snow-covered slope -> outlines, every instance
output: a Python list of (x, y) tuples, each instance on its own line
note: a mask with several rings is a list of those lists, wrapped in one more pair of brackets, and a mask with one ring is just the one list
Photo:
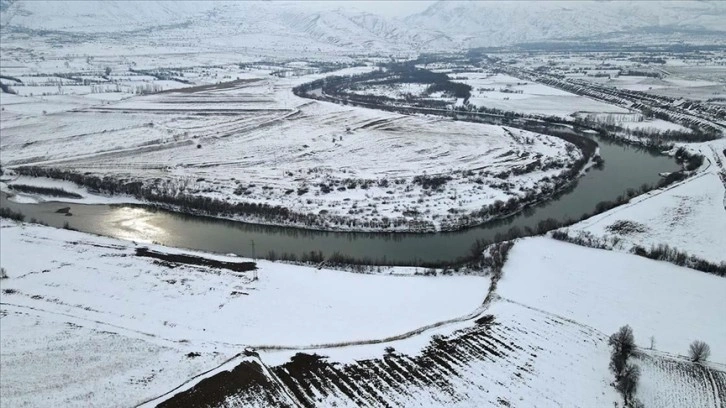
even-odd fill
[[(308, 2), (234, 2), (212, 1), (111, 1), (92, 0), (60, 2), (48, 1), (5, 1), (2, 13), (2, 25), (7, 28), (60, 31), (69, 33), (104, 34), (115, 32), (136, 32), (140, 30), (166, 30), (168, 38), (180, 36), (205, 41), (220, 37), (232, 38), (246, 35), (248, 40), (255, 35), (256, 41), (270, 42), (277, 37), (293, 39), (305, 38), (309, 41), (354, 51), (387, 50), (401, 48), (414, 50), (433, 43), (439, 48), (453, 45), (444, 35), (408, 27), (400, 21), (387, 19), (378, 15)], [(266, 34), (268, 38), (260, 38), (258, 34)]]
[(389, 43), (402, 45), (417, 49), (432, 43), (438, 48), (445, 46), (453, 46), (452, 42), (442, 33), (432, 33), (425, 30), (416, 30), (408, 27), (400, 22), (389, 20), (375, 14), (358, 12), (347, 12), (340, 10), (324, 11), (311, 14), (301, 14), (299, 19), (290, 19), (291, 26), (301, 32), (318, 40), (322, 40), (354, 48), (358, 46), (380, 46)]
[(365, 12), (355, 10), (356, 4), (319, 2), (144, 1), (49, 1), (3, 0), (0, 17), (3, 29), (41, 30), (41, 34), (51, 32), (102, 34), (121, 32), (147, 35), (148, 30), (165, 30), (166, 35), (155, 36), (155, 42), (165, 39), (192, 39), (203, 43), (218, 44), (220, 38), (226, 38), (230, 44), (253, 43), (268, 43), (285, 39), (280, 43), (299, 48), (298, 40), (303, 39), (321, 49), (330, 48), (352, 52), (381, 52), (405, 50), (423, 52), (492, 45), (496, 46), (526, 42), (575, 38), (596, 38), (608, 34), (619, 33), (617, 38), (635, 41), (648, 33), (669, 33), (681, 30), (693, 35), (699, 32), (720, 32), (726, 15), (726, 2), (556, 2), (482, 2), (440, 1), (422, 12), (403, 18), (387, 18), (376, 14), (373, 6)]
[(627, 31), (632, 32), (660, 29), (671, 30), (681, 29), (694, 30), (723, 30), (723, 23), (726, 16), (726, 4), (719, 2), (642, 1), (638, 2), (604, 1), (577, 2), (567, 1), (513, 1), (509, 2), (477, 1), (439, 1), (420, 13), (405, 18), (407, 24), (432, 31), (437, 31), (449, 34), (465, 46), (494, 46), (526, 42), (581, 37), (593, 37), (601, 34)]
[(710, 362), (726, 364), (726, 351), (721, 345), (726, 335), (722, 310), (726, 307), (726, 279), (713, 275), (628, 254), (584, 247), (539, 237), (519, 241), (510, 253), (497, 289), (498, 294), (503, 298), (545, 311), (587, 325), (604, 333), (612, 333), (625, 324), (631, 325), (634, 331), (636, 344), (644, 348), (648, 346), (650, 335), (655, 337), (657, 351), (685, 355), (691, 342), (699, 338), (713, 346)]
[(220, 6), (214, 2), (181, 1), (177, 2), (161, 1), (112, 1), (91, 0), (87, 1), (9, 1), (2, 12), (2, 24), (37, 29), (84, 32), (104, 32), (120, 30), (124, 31), (155, 26), (185, 23), (202, 16)]

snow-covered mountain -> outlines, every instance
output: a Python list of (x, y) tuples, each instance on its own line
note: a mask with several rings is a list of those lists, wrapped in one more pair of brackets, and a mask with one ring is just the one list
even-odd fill
[(574, 38), (596, 39), (603, 34), (626, 32), (634, 34), (657, 31), (722, 31), (726, 34), (726, 2), (687, 1), (521, 1), (439, 1), (422, 12), (407, 17), (405, 21), (408, 25), (431, 31), (439, 31), (456, 39), (458, 43), (466, 47), (495, 46), (528, 42)]
[(77, 32), (102, 32), (125, 31), (156, 26), (184, 23), (193, 18), (198, 18), (219, 6), (213, 2), (197, 1), (106, 1), (100, 0), (78, 1), (23, 1), (5, 0), (2, 12), (2, 26), (18, 26), (32, 29)]
[(354, 10), (357, 4), (344, 2), (274, 1), (231, 2), (227, 1), (127, 1), (93, 0), (74, 1), (0, 0), (0, 20), (3, 30), (42, 30), (46, 32), (92, 35), (106, 35), (115, 33), (156, 32), (155, 41), (172, 38), (178, 41), (187, 38), (202, 43), (208, 40), (214, 44), (227, 44), (275, 42), (277, 48), (289, 43), (291, 49), (299, 49), (301, 43), (312, 49), (364, 52), (410, 51), (415, 52), (437, 51), (480, 46), (497, 46), (528, 42), (580, 38), (592, 39), (615, 33), (626, 34), (625, 40), (636, 42), (645, 33), (656, 31), (720, 32), (726, 21), (726, 2), (625, 1), (515, 1), (511, 2), (439, 1), (421, 12), (404, 18), (387, 18), (373, 13), (375, 8), (369, 5), (368, 10)]
[(454, 46), (453, 42), (442, 33), (413, 29), (398, 21), (386, 19), (374, 14), (362, 12), (348, 12), (341, 10), (334, 10), (301, 15), (299, 19), (290, 19), (291, 27), (315, 39), (353, 48), (360, 46), (368, 48), (377, 49), (386, 44), (396, 44), (418, 50), (425, 46), (433, 44), (435, 48), (450, 47)]
[(404, 22), (345, 7), (346, 3), (339, 3), (339, 7), (311, 2), (289, 2), (167, 1), (107, 1), (103, 0), (77, 1), (43, 1), (3, 0), (2, 26), (7, 29), (17, 28), (57, 32), (92, 34), (105, 34), (119, 32), (132, 32), (141, 30), (166, 31), (182, 27), (196, 39), (225, 36), (238, 38), (247, 35), (259, 39), (259, 34), (268, 34), (275, 38), (288, 37), (296, 44), (302, 37), (312, 44), (323, 45), (353, 51), (381, 51), (401, 49), (419, 50), (423, 46), (450, 47), (454, 44), (440, 33), (408, 27)]

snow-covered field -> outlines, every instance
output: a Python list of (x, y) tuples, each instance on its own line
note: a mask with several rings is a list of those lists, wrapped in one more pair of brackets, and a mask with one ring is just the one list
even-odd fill
[[(726, 210), (724, 206), (724, 187), (718, 175), (710, 173), (699, 176), (693, 180), (662, 192), (637, 199), (630, 203), (616, 209), (589, 219), (570, 228), (574, 232), (585, 231), (608, 240), (617, 240), (616, 248), (627, 251), (636, 245), (648, 248), (662, 244), (665, 244), (714, 263), (726, 262)], [(626, 230), (618, 230), (616, 226), (624, 221), (630, 221), (637, 228)]]
[[(498, 282), (490, 276), (417, 276), (418, 267), (387, 267), (375, 274), (356, 274), (317, 267), (258, 261), (256, 270), (243, 272), (141, 257), (139, 244), (3, 219), (0, 225), (0, 265), (8, 276), (0, 279), (0, 406), (134, 406), (145, 402), (189, 406), (200, 394), (210, 406), (478, 406), (606, 407), (623, 403), (611, 384), (609, 335), (625, 324), (633, 326), (642, 373), (637, 396), (647, 407), (722, 406), (726, 403), (726, 279), (717, 276), (632, 255), (631, 247), (665, 244), (711, 262), (726, 262), (726, 143), (721, 140), (684, 146), (706, 156), (706, 162), (692, 178), (571, 226), (570, 233), (590, 234), (612, 244), (614, 251), (587, 248), (539, 236), (516, 241)], [(166, 2), (112, 3), (2, 2), (2, 83), (18, 94), (0, 93), (0, 166), (40, 165), (155, 184), (160, 191), (201, 195), (234, 203), (251, 202), (278, 205), (328, 220), (321, 228), (371, 230), (383, 219), (414, 220), (440, 229), (487, 205), (540, 191), (582, 154), (561, 139), (504, 127), (453, 121), (439, 117), (397, 114), (298, 98), (291, 92), (294, 86), (327, 76), (369, 73), (376, 65), (472, 42), (419, 27), (466, 25), (471, 8), (446, 1), (403, 24), (327, 4), (182, 2), (176, 9)], [(490, 53), (487, 64), (520, 68), (673, 99), (674, 108), (699, 100), (721, 126), (726, 79), (722, 49), (684, 53), (576, 52)], [(645, 114), (498, 72), (453, 72), (456, 66), (444, 63), (431, 66), (472, 87), (471, 105), (540, 116), (588, 117), (629, 129), (690, 131), (686, 127), (659, 119), (642, 120)], [(137, 202), (134, 197), (104, 197), (68, 182), (10, 174), (0, 183), (63, 188), (84, 197), (68, 201), (91, 203)], [(427, 86), (407, 83), (355, 91), (396, 98), (423, 94)], [(689, 342), (698, 339), (710, 344), (712, 352), (704, 367), (686, 360)], [(201, 254), (153, 245), (152, 250), (228, 262), (250, 262), (232, 255)], [(677, 22), (682, 15), (660, 3), (653, 18)], [(507, 31), (507, 42), (539, 37), (539, 22), (524, 36)], [(716, 27), (720, 14), (698, 16), (701, 26)], [(607, 18), (627, 25), (633, 15), (618, 13)], [(13, 199), (30, 201), (48, 198), (20, 194)], [(438, 180), (438, 187), (425, 187), (421, 180)], [(633, 229), (611, 228), (626, 220)]]
[[(689, 179), (662, 191), (657, 191), (635, 198), (631, 202), (576, 224), (568, 228), (572, 235), (583, 234), (590, 234), (605, 241), (616, 250), (629, 251), (636, 245), (649, 249), (659, 245), (666, 245), (716, 264), (726, 261), (726, 189), (724, 185), (726, 178), (726, 161), (722, 151), (726, 148), (726, 142), (723, 139), (708, 143), (687, 145), (689, 149), (704, 154), (707, 160), (700, 173)], [(624, 222), (629, 222), (631, 228), (616, 228)]]
[[(260, 371), (267, 386), (255, 387), (247, 375), (229, 378), (222, 399), (250, 406), (263, 406), (291, 398), (320, 406), (374, 404), (440, 406), (522, 405), (587, 407), (609, 406), (620, 399), (610, 384), (608, 335), (624, 324), (631, 324), (644, 355), (635, 361), (644, 369), (638, 397), (649, 406), (677, 407), (683, 401), (721, 402), (716, 384), (723, 384), (726, 357), (719, 341), (726, 336), (722, 322), (726, 288), (723, 278), (627, 254), (582, 247), (545, 238), (527, 238), (514, 244), (490, 305), (481, 305), (490, 288), (489, 277), (410, 277), (410, 268), (391, 268), (383, 275), (364, 275), (260, 261), (256, 273), (169, 264), (135, 256), (133, 244), (71, 231), (3, 221), (0, 260), (9, 277), (0, 281), (2, 301), (2, 393), (18, 405), (48, 401), (67, 406), (126, 405), (154, 398), (154, 404), (167, 400), (183, 405), (185, 399), (214, 385), (215, 377), (235, 368)], [(708, 370), (698, 371), (681, 357), (693, 339), (702, 339), (713, 346)], [(288, 360), (299, 352), (328, 356), (307, 366)], [(260, 357), (235, 358), (218, 370), (214, 368), (243, 350), (249, 344), (260, 350)], [(206, 254), (206, 258), (235, 261), (244, 259)], [(167, 253), (187, 253), (179, 250), (153, 246)], [(94, 370), (103, 370), (103, 375), (86, 376)], [(650, 336), (655, 337), (655, 350), (650, 350)], [(36, 393), (39, 384), (51, 385)]]
[(478, 107), (492, 108), (526, 114), (567, 117), (577, 113), (628, 113), (628, 110), (544, 85), (502, 74), (495, 74), (488, 72), (465, 72), (450, 76), (453, 81), (465, 83), (472, 86), (472, 96), (469, 102)]
[[(452, 74), (447, 68), (440, 71), (447, 73), (452, 81), (467, 84), (472, 87), (469, 103), (477, 107), (497, 109), (531, 115), (569, 117), (577, 113), (582, 114), (588, 113), (616, 115), (621, 114), (631, 114), (628, 110), (564, 91), (545, 85), (513, 77), (509, 75), (486, 71), (459, 72)], [(403, 99), (409, 95), (421, 98), (432, 98), (446, 101), (453, 105), (457, 103), (457, 99), (453, 97), (445, 97), (440, 93), (426, 94), (427, 85), (415, 83), (398, 83), (381, 85), (358, 85), (351, 92), (357, 94), (373, 95), (399, 99)]]
[(142, 335), (120, 334), (116, 328), (52, 311), (10, 305), (12, 295), (2, 294), (0, 309), (0, 368), (3, 374), (0, 378), (0, 390), (3, 406), (14, 407), (62, 406), (71, 407), (106, 406), (130, 406), (176, 387), (182, 378), (188, 378), (217, 365), (234, 354), (230, 352), (222, 352), (198, 350), (180, 343), (166, 344)]
[[(716, 64), (710, 65), (694, 65), (687, 66), (674, 66), (664, 65), (663, 70), (668, 74), (663, 78), (657, 78), (637, 76), (623, 76), (597, 81), (602, 84), (628, 90), (639, 91), (665, 96), (698, 100), (706, 100), (712, 98), (721, 98), (726, 97), (726, 83), (723, 82), (726, 75), (726, 69), (721, 65)], [(700, 77), (710, 79), (696, 79)]]
[[(224, 269), (164, 263), (136, 256), (133, 244), (76, 232), (26, 224), (1, 221), (0, 260), (9, 277), (0, 281), (2, 304), (1, 356), (3, 400), (35, 406), (46, 399), (65, 406), (126, 405), (156, 396), (243, 350), (246, 345), (261, 347), (311, 347), (316, 344), (330, 344), (383, 339), (470, 315), (480, 308), (490, 286), (487, 277), (432, 277), (365, 275), (260, 261), (256, 272), (234, 272)], [(244, 259), (208, 255), (214, 259), (240, 261)], [(180, 253), (175, 249), (154, 247), (168, 253)], [(201, 353), (199, 358), (186, 357), (190, 352)]]
[(633, 327), (636, 344), (644, 349), (650, 346), (650, 337), (654, 336), (657, 350), (680, 355), (687, 355), (689, 343), (700, 339), (712, 345), (711, 361), (726, 365), (726, 350), (721, 346), (726, 335), (723, 312), (726, 308), (726, 279), (713, 275), (633, 255), (583, 247), (546, 238), (533, 238), (520, 241), (512, 250), (496, 291), (503, 297), (590, 326), (604, 333), (614, 333), (621, 326), (628, 324)]
[[(646, 406), (670, 407), (693, 406), (721, 406), (726, 375), (723, 350), (715, 351), (726, 334), (721, 324), (726, 279), (630, 255), (586, 248), (545, 238), (532, 238), (519, 241), (510, 253), (492, 303), (480, 313), (481, 320), (463, 322), (419, 336), (379, 344), (302, 350), (269, 351), (260, 352), (259, 364), (269, 367), (263, 372), (269, 382), (282, 384), (299, 404), (318, 406), (546, 406), (590, 407), (619, 405), (621, 398), (612, 387), (613, 375), (609, 370), (610, 351), (607, 336), (625, 323), (633, 326), (640, 354), (632, 360), (643, 369), (637, 396)], [(193, 379), (178, 395), (164, 397), (173, 406), (185, 406), (204, 394), (211, 406), (224, 406), (223, 401), (233, 401), (246, 406), (264, 406), (279, 394), (273, 386), (262, 392), (245, 378), (214, 371), (203, 383)], [(683, 357), (692, 338), (704, 339), (715, 348), (706, 367), (694, 365)], [(221, 380), (226, 383), (225, 393), (216, 391)], [(651, 350), (650, 335), (655, 339)]]
[[(110, 239), (92, 238), (85, 234), (29, 225), (21, 226), (3, 221), (2, 264), (10, 278), (2, 281), (3, 302), (68, 314), (83, 319), (101, 321), (128, 331), (150, 333), (167, 340), (209, 344), (296, 346), (354, 341), (388, 337), (439, 321), (455, 318), (469, 313), (481, 304), (488, 290), (488, 279), (479, 277), (453, 277), (444, 279), (404, 276), (363, 275), (259, 261), (258, 280), (253, 280), (253, 272), (240, 273), (196, 267), (168, 267), (134, 255), (134, 244)], [(163, 248), (168, 253), (180, 252)]]
[[(275, 365), (271, 370), (303, 401), (320, 406), (416, 406), (429, 407), (448, 406), (459, 407), (504, 406), (581, 407), (610, 406), (620, 399), (610, 385), (611, 379), (607, 368), (609, 353), (605, 337), (589, 328), (536, 310), (508, 302), (495, 301), (487, 311), (495, 317), (492, 325), (471, 325), (452, 334), (440, 337), (438, 341), (421, 351), (404, 356), (394, 344), (395, 351), (337, 364), (334, 357), (328, 361), (335, 369), (328, 369), (325, 364), (305, 370), (296, 370), (294, 365)], [(318, 350), (318, 354), (327, 356), (326, 350)], [(305, 394), (310, 389), (312, 398)], [(263, 352), (262, 361), (268, 360)]]
[[(26, 98), (12, 95), (7, 108), (17, 115), (2, 118), (2, 165), (47, 165), (93, 174), (147, 182), (162, 178), (169, 189), (236, 202), (252, 202), (283, 206), (299, 214), (319, 214), (324, 221), (318, 228), (373, 230), (388, 220), (402, 220), (393, 229), (409, 229), (408, 222), (425, 223), (435, 229), (456, 223), (459, 218), (493, 203), (523, 196), (553, 182), (549, 180), (567, 170), (566, 165), (582, 156), (580, 151), (561, 139), (497, 126), (452, 121), (440, 117), (408, 116), (361, 108), (352, 108), (294, 97), (290, 89), (295, 85), (321, 76), (317, 75), (289, 78), (274, 78), (261, 71), (254, 77), (198, 87), (190, 90), (132, 97), (108, 103), (93, 100), (82, 105), (60, 105), (45, 114), (38, 114), (36, 105), (21, 102)], [(432, 189), (414, 180), (416, 176), (445, 178), (440, 187)], [(528, 166), (534, 168), (503, 182), (500, 175)], [(340, 74), (363, 72), (371, 67), (344, 69)], [(361, 222), (352, 227), (349, 220)]]

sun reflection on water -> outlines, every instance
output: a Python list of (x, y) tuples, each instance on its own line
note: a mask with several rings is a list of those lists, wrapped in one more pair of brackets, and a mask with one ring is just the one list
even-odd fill
[(112, 224), (116, 230), (115, 234), (118, 238), (147, 243), (163, 243), (169, 236), (167, 230), (151, 223), (155, 215), (142, 208), (121, 207), (113, 210), (112, 217)]

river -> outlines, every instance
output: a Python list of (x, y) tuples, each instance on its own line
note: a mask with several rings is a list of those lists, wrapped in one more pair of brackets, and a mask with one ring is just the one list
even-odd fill
[[(631, 188), (637, 189), (645, 183), (654, 184), (659, 180), (659, 173), (675, 171), (680, 168), (673, 159), (630, 146), (595, 138), (600, 146), (600, 152), (606, 164), (603, 169), (592, 169), (579, 179), (575, 188), (557, 198), (531, 208), (510, 218), (455, 232), (421, 234), (401, 233), (360, 233), (311, 231), (294, 228), (255, 225), (213, 218), (193, 216), (145, 207), (101, 204), (74, 204), (55, 202), (45, 202), (38, 204), (22, 204), (8, 200), (4, 193), (0, 198), (0, 204), (25, 214), (28, 219), (33, 218), (60, 228), (66, 221), (71, 227), (81, 231), (139, 242), (154, 242), (169, 246), (222, 253), (233, 253), (244, 256), (266, 257), (269, 252), (302, 254), (320, 250), (325, 256), (336, 252), (359, 259), (384, 260), (388, 263), (407, 263), (449, 261), (468, 255), (475, 239), (489, 239), (514, 227), (534, 227), (542, 220), (553, 218), (561, 221), (577, 218), (593, 211), (599, 202), (611, 201)], [(71, 217), (55, 211), (64, 207), (70, 207)]]

